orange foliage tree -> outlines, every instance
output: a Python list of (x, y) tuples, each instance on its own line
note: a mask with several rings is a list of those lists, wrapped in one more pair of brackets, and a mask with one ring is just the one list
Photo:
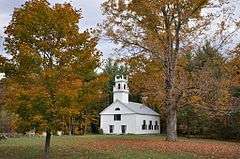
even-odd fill
[[(75, 116), (80, 114), (86, 104), (81, 104), (80, 99), (79, 91), (84, 89), (92, 80), (96, 80), (96, 76), (95, 69), (99, 66), (100, 54), (96, 48), (98, 38), (88, 31), (80, 32), (78, 24), (81, 17), (81, 11), (74, 9), (69, 3), (51, 5), (45, 0), (32, 0), (27, 2), (19, 8), (16, 8), (13, 13), (12, 19), (5, 32), (7, 36), (5, 39), (5, 46), (9, 59), (5, 59), (2, 65), (2, 69), (5, 73), (6, 79), (6, 95), (5, 104), (8, 109), (16, 113), (21, 119), (21, 123), (26, 130), (25, 131), (32, 129), (43, 130), (47, 132), (44, 157), (48, 158), (51, 137), (51, 133), (62, 128), (66, 121), (66, 118), (70, 119)], [(102, 92), (95, 91), (97, 94)]]
[(152, 59), (161, 64), (156, 64), (159, 66), (158, 70), (162, 69), (164, 78), (165, 104), (167, 112), (167, 139), (174, 142), (177, 138), (177, 118), (176, 114), (177, 110), (176, 95), (176, 66), (178, 62), (178, 56), (185, 45), (187, 40), (194, 31), (196, 31), (195, 29), (205, 25), (202, 20), (201, 10), (208, 4), (208, 0), (163, 0), (159, 1), (153, 0), (145, 1), (147, 0), (134, 0), (130, 1), (120, 0), (109, 0), (103, 4), (104, 12), (107, 17), (105, 24), (106, 35), (111, 38), (114, 42), (122, 44), (122, 48), (130, 48), (129, 51), (140, 54), (148, 58)]

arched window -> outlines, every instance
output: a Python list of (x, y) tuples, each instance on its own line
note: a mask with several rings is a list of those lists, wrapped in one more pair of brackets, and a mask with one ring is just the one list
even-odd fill
[(115, 108), (115, 111), (120, 111), (120, 108)]
[(151, 119), (149, 122), (149, 128), (147, 129), (152, 130), (153, 130), (153, 127)]
[(143, 130), (147, 130), (146, 120), (143, 120), (142, 129)]
[(118, 83), (118, 89), (122, 88), (121, 87), (120, 83), (119, 85)]
[(124, 83), (124, 89), (126, 89), (126, 85)]
[(159, 129), (158, 121), (155, 121), (154, 129), (156, 130), (160, 130)]

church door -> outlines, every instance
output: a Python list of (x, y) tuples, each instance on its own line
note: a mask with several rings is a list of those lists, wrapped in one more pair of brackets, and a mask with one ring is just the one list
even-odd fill
[(114, 125), (109, 125), (109, 133), (113, 133), (114, 127)]
[(125, 134), (126, 132), (127, 126), (125, 125), (121, 125), (122, 134)]

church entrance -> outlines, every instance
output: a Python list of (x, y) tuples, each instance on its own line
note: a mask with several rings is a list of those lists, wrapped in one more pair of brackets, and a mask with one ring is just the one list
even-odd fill
[(124, 134), (126, 133), (127, 126), (125, 125), (121, 125), (121, 129), (123, 135)]

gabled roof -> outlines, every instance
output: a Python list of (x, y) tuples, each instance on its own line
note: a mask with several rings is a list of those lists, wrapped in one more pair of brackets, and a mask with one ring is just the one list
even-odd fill
[(121, 109), (119, 112), (118, 110), (118, 113), (123, 114), (132, 114), (136, 113), (132, 110), (128, 108), (128, 107), (118, 100), (114, 102), (103, 110), (104, 111), (100, 112), (100, 115), (105, 114), (115, 114), (115, 108), (122, 107), (125, 109)]
[(150, 108), (140, 103), (130, 102), (128, 103), (122, 103), (125, 105), (130, 109), (136, 113), (139, 114), (154, 115), (159, 115), (159, 114)]
[[(158, 116), (159, 114), (150, 108), (140, 103), (131, 102), (125, 103), (122, 102), (118, 100), (116, 101), (106, 108), (100, 113), (100, 115), (105, 114), (105, 111), (110, 107), (116, 104), (120, 104), (124, 106), (133, 113), (145, 115), (156, 115)], [(125, 113), (128, 114), (130, 113)]]

